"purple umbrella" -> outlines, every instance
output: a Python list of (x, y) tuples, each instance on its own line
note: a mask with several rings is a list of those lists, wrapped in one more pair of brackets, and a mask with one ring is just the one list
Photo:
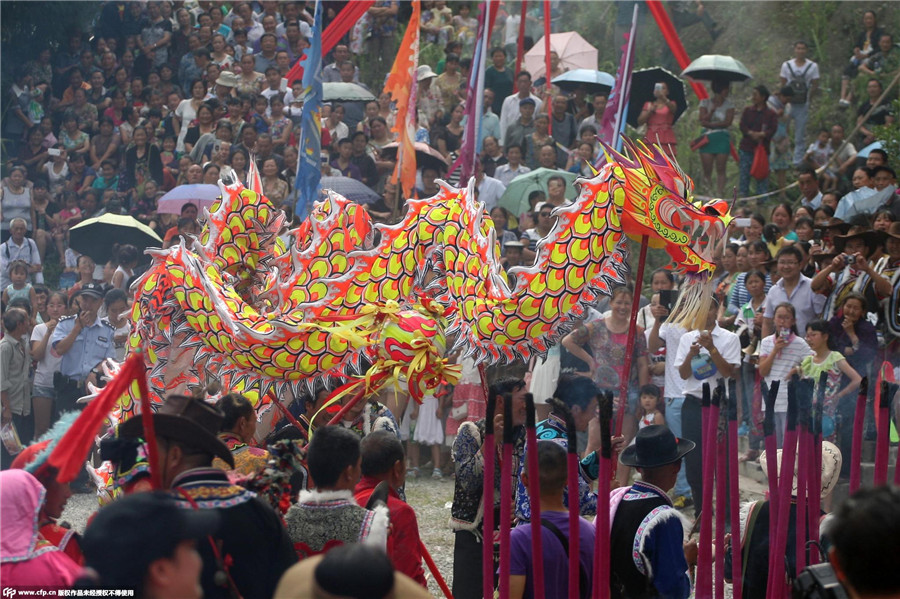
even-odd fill
[(377, 202), (380, 198), (379, 194), (360, 181), (349, 177), (335, 176), (330, 177), (322, 177), (320, 181), (321, 189), (334, 191), (349, 200), (358, 204), (365, 205)]
[(218, 185), (208, 184), (188, 184), (175, 187), (157, 201), (157, 213), (180, 214), (183, 207), (190, 202), (200, 209), (206, 208), (211, 209), (214, 203), (221, 195), (221, 191)]

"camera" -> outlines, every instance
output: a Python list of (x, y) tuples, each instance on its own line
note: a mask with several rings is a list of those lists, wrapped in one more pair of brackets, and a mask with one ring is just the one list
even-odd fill
[(661, 83), (656, 83), (654, 87), (654, 92), (659, 92), (663, 91), (663, 84)]
[(824, 563), (809, 566), (801, 572), (794, 582), (792, 588), (792, 599), (845, 599), (849, 597), (845, 589), (838, 580), (830, 563)]
[(60, 156), (62, 152), (59, 149), (55, 148), (52, 148), (48, 149), (48, 155), (53, 156)]
[(853, 255), (844, 254), (844, 258), (846, 263), (849, 265), (853, 265), (856, 261), (856, 257)]

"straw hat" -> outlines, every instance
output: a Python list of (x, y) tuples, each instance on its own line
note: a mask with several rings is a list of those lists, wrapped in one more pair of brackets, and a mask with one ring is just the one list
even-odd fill
[[(821, 497), (826, 497), (834, 489), (838, 482), (842, 463), (842, 455), (838, 447), (834, 444), (827, 441), (822, 441), (822, 462)], [(768, 476), (766, 451), (763, 451), (759, 457), (759, 460), (763, 473)], [(795, 456), (795, 463), (792, 490), (792, 494), (796, 496), (797, 490), (797, 459)], [(776, 470), (780, 472), (780, 465), (782, 457), (782, 449), (777, 449), (777, 459)]]

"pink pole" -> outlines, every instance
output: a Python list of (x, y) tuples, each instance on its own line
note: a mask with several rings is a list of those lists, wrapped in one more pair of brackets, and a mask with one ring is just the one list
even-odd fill
[(808, 538), (807, 529), (809, 521), (807, 511), (809, 500), (809, 490), (808, 485), (810, 478), (809, 459), (813, 449), (810, 435), (811, 403), (811, 386), (805, 381), (797, 381), (797, 388), (798, 417), (797, 478), (795, 536), (796, 574), (806, 567), (806, 556), (805, 545)]
[(891, 423), (890, 414), (891, 400), (896, 387), (883, 380), (880, 385), (877, 409), (879, 410), (878, 419), (879, 426), (876, 441), (876, 450), (874, 476), (874, 486), (879, 486), (885, 484), (888, 478), (889, 444)]
[[(822, 420), (827, 379), (827, 373), (823, 372), (818, 382), (813, 410), (811, 438), (812, 448), (809, 458), (810, 465), (807, 496), (809, 504), (808, 519), (809, 540), (819, 542), (819, 536), (818, 524), (821, 508), (821, 474), (822, 452)], [(809, 564), (813, 565), (819, 562), (818, 548), (816, 543), (810, 543)]]
[(526, 394), (526, 441), (528, 458), (527, 462), (529, 503), (531, 516), (532, 550), (533, 587), (537, 596), (543, 594), (545, 588), (543, 562), (541, 514), (539, 484), (539, 465), (536, 432), (536, 422), (534, 402), (531, 394)]
[[(550, 55), (551, 49), (551, 42), (550, 38), (551, 34), (551, 4), (550, 0), (544, 0), (543, 4), (544, 22), (544, 40), (545, 62), (545, 90), (549, 90), (551, 83), (551, 59)], [(549, 116), (552, 102), (546, 101), (547, 93), (543, 99), (547, 105), (543, 107)], [(549, 127), (549, 132), (552, 136), (552, 130), (553, 118), (550, 118)]]
[(510, 560), (510, 537), (512, 517), (512, 466), (513, 444), (512, 399), (508, 394), (503, 397), (504, 416), (500, 492), (499, 529), (500, 533), (499, 546), (499, 599), (508, 599), (509, 595)]
[[(780, 382), (776, 380), (772, 383), (765, 398), (764, 434), (765, 450), (767, 458), (767, 477), (769, 489), (770, 516), (769, 527), (769, 537), (770, 541), (776, 538), (778, 515), (778, 491), (779, 487), (777, 469), (777, 441), (775, 433), (774, 414), (774, 406)], [(769, 558), (769, 571), (772, 572), (782, 561), (777, 559), (774, 552), (770, 551)]]
[(728, 385), (728, 455), (730, 472), (729, 483), (730, 516), (732, 535), (732, 577), (733, 591), (732, 595), (734, 599), (742, 599), (742, 557), (740, 533), (740, 519), (739, 508), (740, 504), (739, 485), (738, 460), (737, 411), (739, 399), (737, 394), (736, 383), (735, 379), (730, 379)]
[(851, 495), (859, 489), (860, 485), (860, 476), (862, 433), (867, 392), (868, 381), (867, 377), (863, 377), (859, 387), (855, 412), (853, 426), (849, 489)]
[(711, 426), (710, 407), (710, 388), (708, 383), (704, 383), (703, 388), (701, 405), (702, 431), (701, 435), (702, 451), (702, 474), (703, 478), (702, 501), (702, 509), (700, 515), (700, 525), (698, 559), (696, 575), (696, 596), (701, 597), (712, 597), (712, 529), (713, 521), (712, 517), (713, 509), (712, 505), (715, 473), (715, 449), (711, 438), (714, 430)]
[(718, 428), (721, 402), (724, 398), (724, 381), (720, 380), (716, 390), (713, 394), (710, 412), (710, 441), (714, 447), (712, 454), (715, 459), (715, 495), (716, 499), (715, 518), (715, 571), (714, 586), (716, 599), (724, 599), (724, 561), (725, 557), (724, 544), (727, 503), (727, 464), (726, 459), (722, 452), (724, 448), (724, 439), (719, 439)]
[[(787, 425), (784, 440), (778, 487), (778, 515), (776, 533), (774, 543), (770, 544), (770, 554), (773, 558), (774, 563), (769, 572), (766, 597), (774, 598), (783, 596), (785, 581), (785, 567), (784, 563), (789, 523), (789, 515), (791, 503), (792, 485), (797, 445), (797, 403), (794, 391), (794, 385), (792, 381), (788, 383), (788, 400)], [(766, 460), (778, 463), (777, 454), (773, 453)]]
[[(494, 425), (495, 398), (488, 392), (487, 399), (485, 426), (485, 437), (482, 449), (484, 461), (484, 475), (482, 504), (483, 508), (482, 570), (483, 580), (483, 597), (493, 597), (493, 584), (494, 570), (493, 563), (494, 511), (494, 484), (496, 451)], [(484, 367), (480, 365), (479, 370), (482, 377), (482, 383), (487, 391), (486, 379)]]
[(577, 434), (574, 421), (571, 417), (567, 419), (567, 477), (569, 521), (568, 589), (568, 599), (579, 599), (580, 595), (579, 589), (580, 567), (580, 524), (579, 463), (577, 449)]
[(611, 474), (610, 460), (612, 455), (610, 429), (610, 423), (612, 412), (612, 394), (608, 392), (601, 395), (599, 407), (599, 420), (601, 431), (601, 448), (599, 459), (597, 514), (595, 522), (594, 572), (592, 593), (592, 597), (602, 599), (608, 599), (610, 591), (610, 572), (609, 547), (610, 543), (609, 490)]

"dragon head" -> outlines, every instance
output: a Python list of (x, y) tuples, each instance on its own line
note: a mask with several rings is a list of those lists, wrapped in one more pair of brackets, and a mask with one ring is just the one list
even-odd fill
[(649, 146), (625, 138), (625, 153), (621, 154), (603, 143), (608, 162), (613, 165), (610, 191), (614, 201), (621, 209), (622, 228), (630, 236), (638, 239), (648, 235), (650, 247), (664, 248), (673, 260), (675, 270), (689, 274), (710, 276), (716, 268), (711, 259), (716, 241), (721, 240), (731, 219), (727, 203), (721, 200), (714, 200), (703, 205), (693, 200), (693, 182), (674, 161), (657, 146)]

